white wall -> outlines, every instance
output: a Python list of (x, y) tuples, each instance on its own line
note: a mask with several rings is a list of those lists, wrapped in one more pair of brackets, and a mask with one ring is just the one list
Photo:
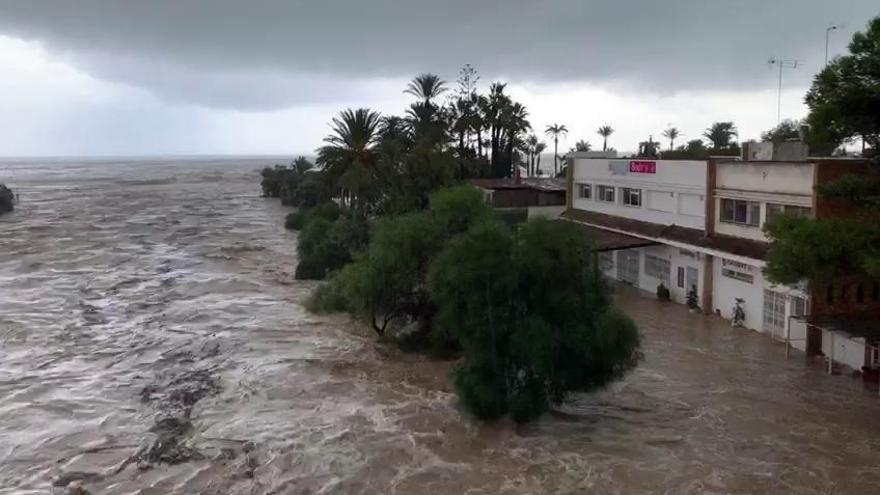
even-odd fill
[(788, 321), (790, 321), (789, 333), (790, 345), (794, 348), (806, 353), (807, 337), (807, 325), (805, 319), (794, 318)]
[[(742, 298), (745, 316), (744, 327), (764, 333), (763, 317), (764, 307), (764, 290), (768, 289), (786, 294), (785, 313), (786, 325), (792, 309), (790, 297), (797, 297), (806, 298), (805, 292), (799, 288), (775, 285), (765, 279), (760, 267), (754, 266), (743, 267), (724, 264), (724, 258), (715, 257), (713, 261), (713, 311), (718, 311), (723, 318), (732, 319), (736, 298)], [(752, 275), (753, 279), (752, 283), (724, 276), (721, 271), (727, 268)]]
[[(799, 162), (733, 162), (717, 164), (715, 196), (715, 215), (714, 224), (716, 233), (762, 241), (768, 241), (761, 228), (766, 220), (767, 202), (811, 208), (813, 195), (813, 172), (814, 164)], [(721, 202), (722, 198), (757, 202), (761, 204), (759, 225), (755, 226), (740, 225), (720, 221), (722, 213)]]
[(718, 163), (716, 173), (716, 186), (720, 189), (727, 189), (781, 194), (812, 195), (813, 189), (813, 170), (814, 164), (802, 162), (739, 162)]
[[(574, 158), (573, 163), (573, 178), (574, 186), (572, 204), (574, 208), (667, 225), (674, 224), (703, 230), (705, 226), (705, 209), (704, 205), (707, 163), (703, 161), (646, 160), (654, 163), (655, 173), (629, 172), (629, 159), (602, 159)], [(621, 187), (642, 189), (642, 207), (634, 207), (622, 204)], [(596, 185), (614, 186), (616, 190), (615, 204), (597, 201)], [(593, 198), (588, 200), (578, 198), (578, 183), (592, 184)]]
[(841, 363), (855, 370), (860, 370), (865, 363), (865, 342), (863, 338), (851, 338), (848, 334), (841, 332), (834, 332), (826, 330), (822, 330), (822, 351), (826, 357), (831, 356), (835, 363)]
[[(639, 252), (639, 279), (638, 288), (651, 293), (656, 293), (657, 286), (661, 283), (660, 279), (647, 274), (645, 269), (646, 255), (650, 255), (665, 259), (670, 262), (670, 272), (668, 280), (662, 282), (669, 288), (672, 300), (685, 305), (687, 287), (678, 288), (677, 283), (677, 267), (691, 267), (697, 269), (697, 294), (702, 296), (702, 256), (695, 253), (693, 257), (683, 254), (679, 248), (663, 245), (633, 249)], [(617, 251), (610, 251), (613, 262), (611, 268), (603, 271), (604, 275), (617, 281)]]

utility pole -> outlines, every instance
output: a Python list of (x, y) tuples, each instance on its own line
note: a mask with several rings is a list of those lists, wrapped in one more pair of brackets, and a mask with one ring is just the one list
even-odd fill
[(781, 97), (782, 85), (783, 69), (789, 68), (794, 69), (798, 68), (802, 62), (795, 59), (783, 59), (772, 57), (768, 61), (768, 65), (776, 65), (778, 68), (778, 87), (777, 110), (777, 124), (781, 122)]
[(825, 33), (825, 66), (827, 66), (829, 57), (829, 41), (831, 32), (838, 29), (840, 27), (835, 24), (831, 24), (826, 28)]

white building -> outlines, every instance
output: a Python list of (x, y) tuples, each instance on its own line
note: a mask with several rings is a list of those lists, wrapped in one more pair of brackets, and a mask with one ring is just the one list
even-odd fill
[[(571, 160), (569, 209), (562, 216), (585, 225), (599, 238), (601, 268), (606, 275), (654, 293), (661, 283), (667, 287), (674, 302), (685, 303), (689, 289), (695, 289), (699, 305), (704, 312), (732, 318), (736, 299), (743, 299), (744, 327), (772, 333), (777, 338), (784, 339), (788, 316), (805, 314), (808, 296), (802, 288), (777, 287), (763, 277), (764, 255), (768, 247), (760, 225), (778, 212), (809, 214), (812, 195), (812, 164), (785, 165), (775, 168), (740, 162), (657, 160), (580, 157), (576, 153)], [(630, 236), (633, 243), (618, 242), (606, 250), (602, 238), (609, 233)]]

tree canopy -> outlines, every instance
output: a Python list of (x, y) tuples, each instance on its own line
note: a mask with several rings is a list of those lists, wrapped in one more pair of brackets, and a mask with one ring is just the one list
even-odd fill
[(572, 223), (543, 220), (532, 220), (513, 233), (494, 223), (478, 224), (461, 237), (452, 241), (430, 267), (429, 286), (438, 309), (437, 326), (456, 336), (463, 349), (463, 360), (455, 375), (456, 389), (465, 408), (481, 419), (495, 419), (509, 412), (517, 422), (534, 419), (552, 405), (562, 403), (570, 392), (594, 390), (621, 376), (639, 362), (639, 335), (633, 322), (614, 310), (602, 279), (590, 261), (588, 240)]
[(807, 138), (811, 151), (829, 153), (845, 142), (861, 137), (868, 153), (875, 155), (880, 147), (880, 16), (869, 21), (866, 31), (855, 33), (849, 45), (849, 54), (835, 58), (817, 75), (804, 99), (810, 110), (807, 120), (809, 127)]

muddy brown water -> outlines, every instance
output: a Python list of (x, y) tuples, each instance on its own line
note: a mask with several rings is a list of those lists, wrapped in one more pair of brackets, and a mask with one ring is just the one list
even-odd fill
[[(263, 494), (804, 493), (880, 493), (880, 402), (876, 391), (847, 376), (828, 376), (796, 354), (786, 362), (782, 346), (763, 336), (621, 289), (618, 303), (641, 325), (646, 359), (637, 370), (602, 393), (582, 394), (534, 424), (518, 427), (508, 422), (484, 426), (462, 415), (446, 380), (452, 363), (428, 360), (377, 345), (370, 334), (344, 317), (316, 317), (300, 306), (313, 284), (293, 280), (296, 235), (281, 228), (286, 209), (259, 196), (256, 171), (264, 160), (76, 160), (0, 162), (0, 176), (22, 194), (18, 211), (0, 221), (0, 493), (62, 493), (60, 485), (79, 478), (91, 493), (150, 494)], [(185, 420), (174, 442), (186, 454), (170, 463), (144, 455), (163, 433), (157, 422), (170, 417)]]

